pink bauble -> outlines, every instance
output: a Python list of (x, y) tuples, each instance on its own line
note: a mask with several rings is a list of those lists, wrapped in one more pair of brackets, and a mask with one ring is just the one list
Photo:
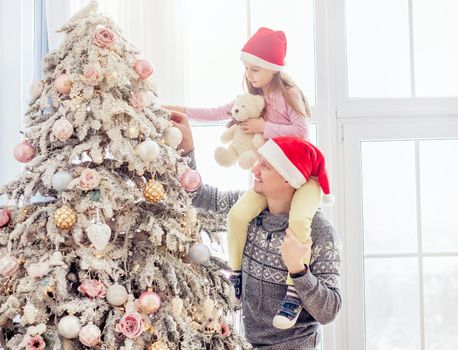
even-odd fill
[(63, 117), (61, 118), (55, 122), (52, 128), (52, 134), (59, 140), (63, 142), (67, 141), (71, 136), (73, 133), (73, 125), (69, 122), (67, 118)]
[(0, 259), (0, 274), (4, 277), (10, 277), (14, 275), (17, 271), (19, 268), (19, 263), (17, 259), (9, 255)]
[(1, 210), (0, 211), (0, 228), (4, 227), (5, 226), (10, 222), (11, 216), (11, 212), (7, 209), (3, 209)]
[(138, 309), (142, 312), (146, 314), (151, 314), (155, 312), (160, 308), (161, 302), (160, 296), (156, 293), (154, 292), (150, 289), (148, 289), (148, 291), (142, 293), (138, 299), (136, 301), (136, 305)]
[(139, 75), (139, 79), (143, 80), (148, 78), (153, 72), (153, 67), (150, 61), (149, 61), (145, 59), (139, 59), (134, 63), (134, 68), (135, 72)]
[(82, 344), (88, 347), (93, 347), (97, 345), (100, 341), (101, 333), (100, 329), (95, 325), (92, 323), (90, 323), (83, 327), (82, 327), (79, 333), (79, 339)]
[(180, 178), (180, 182), (183, 189), (184, 189), (188, 192), (192, 192), (194, 191), (200, 186), (201, 182), (201, 178), (200, 173), (196, 171), (191, 169), (189, 169), (184, 172)]
[(56, 79), (54, 83), (56, 88), (58, 92), (64, 95), (69, 95), (72, 87), (72, 84), (69, 78), (66, 74), (62, 74)]
[(35, 156), (36, 152), (34, 147), (29, 143), (25, 141), (15, 146), (14, 151), (13, 151), (15, 159), (22, 163), (27, 163), (31, 161)]
[(82, 171), (82, 173), (80, 177), (79, 187), (81, 190), (88, 191), (92, 190), (99, 186), (101, 180), (100, 176), (97, 172), (96, 170), (88, 168), (87, 168)]

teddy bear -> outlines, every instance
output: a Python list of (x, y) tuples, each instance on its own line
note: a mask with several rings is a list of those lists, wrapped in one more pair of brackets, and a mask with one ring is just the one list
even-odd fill
[(237, 95), (231, 111), (232, 120), (227, 125), (228, 129), (222, 134), (221, 139), (223, 144), (229, 143), (227, 148), (220, 146), (215, 151), (215, 159), (218, 164), (228, 167), (233, 165), (238, 161), (239, 166), (243, 169), (249, 169), (253, 167), (258, 158), (257, 149), (264, 144), (265, 141), (262, 134), (247, 134), (242, 131), (240, 125), (244, 121), (251, 118), (262, 118), (262, 113), (265, 106), (264, 98), (259, 95), (247, 94)]

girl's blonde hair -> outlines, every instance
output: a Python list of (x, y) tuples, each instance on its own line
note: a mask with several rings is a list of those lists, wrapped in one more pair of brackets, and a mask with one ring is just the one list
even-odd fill
[[(276, 91), (280, 91), (288, 105), (292, 107), (294, 111), (310, 120), (311, 118), (311, 109), (309, 104), (305, 96), (293, 80), (286, 74), (280, 71), (277, 71), (274, 76), (270, 88), (272, 92)], [(244, 80), (244, 86), (246, 92), (247, 90), (250, 94), (261, 95), (263, 94), (262, 89), (254, 87), (248, 80), (245, 75)], [(297, 88), (300, 93), (302, 100), (302, 105), (293, 99), (288, 90), (292, 88)]]

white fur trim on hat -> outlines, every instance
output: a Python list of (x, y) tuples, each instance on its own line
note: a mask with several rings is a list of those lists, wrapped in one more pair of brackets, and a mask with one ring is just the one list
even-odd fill
[(265, 144), (258, 149), (259, 154), (264, 157), (266, 161), (270, 163), (273, 167), (293, 188), (297, 189), (301, 187), (307, 180), (303, 174), (299, 171), (283, 152), (276, 142), (271, 139), (269, 139)]
[(280, 66), (262, 59), (252, 54), (242, 51), (241, 54), (240, 58), (242, 61), (250, 63), (262, 68), (277, 71), (282, 71), (284, 68), (284, 66)]

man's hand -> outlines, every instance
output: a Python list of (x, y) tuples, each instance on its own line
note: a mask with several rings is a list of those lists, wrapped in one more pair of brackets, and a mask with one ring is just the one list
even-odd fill
[(311, 253), (311, 248), (312, 242), (310, 238), (306, 243), (301, 243), (294, 234), (292, 230), (288, 228), (286, 231), (286, 235), (280, 249), (281, 254), (282, 258), (290, 273), (296, 273), (300, 272), (304, 270), (304, 261), (306, 257), (310, 257)]
[(266, 121), (262, 118), (254, 119), (255, 118), (251, 118), (249, 119), (244, 121), (240, 124), (241, 130), (247, 134), (263, 133), (265, 128)]
[(171, 118), (172, 124), (180, 130), (183, 136), (182, 141), (178, 147), (178, 149), (182, 149), (184, 154), (188, 153), (194, 149), (193, 138), (190, 124), (187, 116), (183, 113), (175, 111), (171, 111)]

